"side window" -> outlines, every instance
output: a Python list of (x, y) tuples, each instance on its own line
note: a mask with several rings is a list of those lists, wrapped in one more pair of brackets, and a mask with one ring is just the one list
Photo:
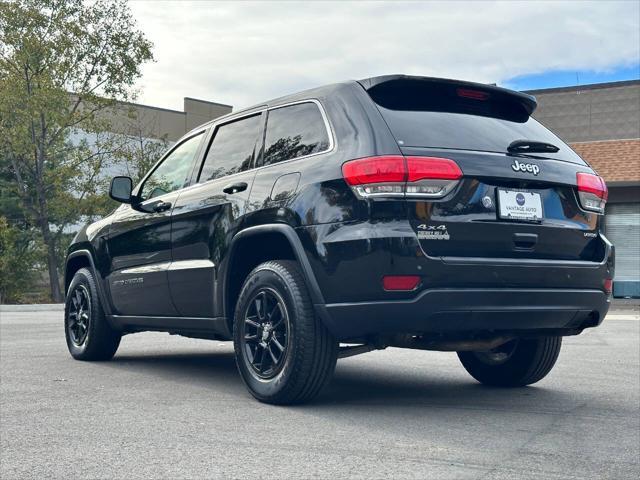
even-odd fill
[(262, 113), (217, 127), (212, 143), (207, 154), (198, 180), (202, 182), (219, 178), (246, 170), (250, 168), (258, 146), (258, 142), (261, 137), (263, 120)]
[(264, 165), (272, 164), (306, 155), (324, 151), (329, 148), (330, 142), (326, 126), (318, 107), (315, 103), (309, 102), (274, 109), (269, 111), (268, 116), (265, 143)]
[(146, 200), (183, 188), (193, 165), (193, 161), (203, 138), (202, 133), (185, 141), (172, 151), (153, 172), (146, 180), (141, 190), (140, 194), (141, 200)]

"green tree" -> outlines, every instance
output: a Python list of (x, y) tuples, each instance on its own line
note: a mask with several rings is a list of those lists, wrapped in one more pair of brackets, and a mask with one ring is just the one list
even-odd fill
[(14, 177), (3, 197), (16, 198), (26, 219), (37, 226), (44, 245), (52, 300), (62, 301), (59, 273), (62, 255), (61, 238), (68, 234), (68, 227), (85, 217), (101, 214), (106, 205), (100, 173), (119, 147), (117, 137), (109, 133), (109, 123), (115, 102), (129, 100), (134, 94), (133, 85), (141, 74), (141, 65), (153, 59), (150, 43), (138, 29), (124, 0), (98, 0), (86, 3), (82, 0), (16, 0), (0, 3), (0, 153), (0, 168)]
[(19, 302), (23, 300), (24, 293), (32, 283), (38, 272), (38, 262), (42, 257), (39, 244), (33, 230), (29, 228), (18, 228), (10, 224), (5, 217), (0, 216), (0, 302)]

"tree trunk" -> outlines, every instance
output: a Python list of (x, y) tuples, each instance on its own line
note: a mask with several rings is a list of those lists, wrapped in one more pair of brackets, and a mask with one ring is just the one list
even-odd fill
[(55, 242), (50, 230), (48, 220), (44, 218), (41, 222), (40, 226), (44, 242), (47, 248), (47, 264), (49, 277), (51, 297), (55, 303), (59, 303), (64, 300), (60, 286), (58, 270), (58, 261)]
[[(58, 271), (58, 262), (55, 239), (51, 232), (48, 211), (48, 207), (45, 195), (45, 191), (42, 179), (41, 168), (35, 178), (37, 203), (38, 207), (38, 222), (42, 234), (42, 238), (47, 250), (47, 264), (50, 286), (51, 297), (54, 303), (59, 303), (63, 301), (63, 297), (60, 286)], [(43, 160), (40, 165), (44, 164)]]

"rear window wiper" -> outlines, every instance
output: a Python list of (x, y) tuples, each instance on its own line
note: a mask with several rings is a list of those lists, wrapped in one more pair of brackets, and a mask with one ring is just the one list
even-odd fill
[(531, 140), (522, 139), (511, 142), (507, 149), (508, 152), (513, 153), (554, 153), (559, 151), (558, 147), (552, 144), (544, 142)]

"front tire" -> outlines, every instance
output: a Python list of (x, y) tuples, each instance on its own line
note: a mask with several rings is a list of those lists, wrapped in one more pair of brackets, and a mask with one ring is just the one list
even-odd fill
[(236, 305), (234, 324), (234, 345), (237, 366), (243, 380), (252, 395), (260, 401), (273, 404), (294, 404), (309, 401), (318, 395), (322, 388), (331, 378), (335, 368), (339, 344), (316, 316), (303, 277), (297, 264), (288, 260), (278, 260), (263, 263), (254, 269), (245, 280)]
[(65, 303), (65, 333), (68, 350), (74, 359), (89, 361), (102, 361), (111, 359), (117, 351), (121, 338), (121, 333), (113, 329), (107, 321), (99, 299), (95, 280), (90, 270), (83, 268), (76, 272), (69, 287)]
[(458, 352), (458, 356), (463, 366), (471, 376), (480, 382), (487, 385), (505, 387), (520, 387), (536, 383), (547, 375), (556, 363), (561, 347), (562, 337), (545, 337), (532, 339), (516, 339), (488, 352)]

